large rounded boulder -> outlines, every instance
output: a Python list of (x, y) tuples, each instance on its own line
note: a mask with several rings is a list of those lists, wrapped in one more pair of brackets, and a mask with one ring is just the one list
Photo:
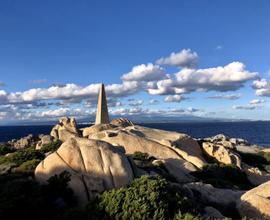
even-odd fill
[(100, 193), (106, 190), (127, 185), (133, 180), (133, 172), (130, 164), (127, 158), (123, 152), (109, 144), (102, 141), (85, 139), (86, 138), (71, 138), (61, 145), (61, 147), (55, 152), (46, 157), (37, 167), (35, 171), (35, 176), (38, 181), (45, 184), (49, 178), (64, 171), (68, 171), (71, 175), (71, 179), (69, 185), (73, 190), (80, 204), (84, 204), (92, 198), (96, 193)]
[(140, 126), (131, 126), (120, 129), (115, 129), (103, 131), (90, 135), (89, 138), (92, 139), (101, 140), (124, 149), (127, 154), (133, 154), (137, 152), (147, 153), (149, 155), (164, 161), (164, 164), (170, 174), (174, 176), (179, 182), (190, 182), (194, 180), (194, 177), (190, 173), (199, 169), (205, 164), (200, 147), (196, 141), (186, 135), (174, 132), (169, 132), (161, 130), (148, 128)]
[(241, 198), (238, 203), (238, 209), (241, 216), (242, 217), (247, 217), (255, 219), (270, 219), (270, 181), (269, 181), (265, 183), (248, 191), (244, 194), (241, 197)]

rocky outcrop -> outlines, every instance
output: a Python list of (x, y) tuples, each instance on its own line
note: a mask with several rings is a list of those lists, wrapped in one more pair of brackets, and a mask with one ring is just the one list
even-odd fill
[(34, 145), (35, 141), (33, 136), (34, 135), (30, 134), (29, 135), (18, 140), (14, 140), (11, 142), (8, 143), (13, 146), (14, 146), (15, 149), (21, 149), (26, 147), (30, 147), (30, 146)]
[(39, 140), (36, 146), (36, 150), (37, 150), (41, 149), (43, 145), (49, 144), (53, 143), (53, 137), (49, 135), (44, 135), (39, 138), (41, 138), (40, 141)]
[(60, 140), (63, 142), (73, 137), (77, 137), (80, 136), (79, 132), (77, 128), (77, 124), (75, 118), (63, 117), (59, 119), (59, 123), (53, 127), (51, 132), (50, 135), (56, 140)]
[(135, 125), (132, 123), (134, 122), (132, 122), (126, 118), (116, 118), (118, 119), (113, 119), (111, 122), (111, 124), (119, 127), (126, 127)]
[(184, 188), (186, 188), (192, 191), (194, 195), (196, 197), (195, 195), (198, 195), (195, 199), (202, 204), (207, 205), (211, 205), (209, 204), (220, 206), (220, 207), (224, 206), (230, 206), (231, 204), (236, 202), (245, 192), (243, 191), (237, 191), (229, 189), (226, 189), (216, 188), (209, 184), (205, 184), (200, 182), (193, 182), (195, 183), (190, 183), (184, 184)]
[(84, 138), (80, 138), (71, 138), (64, 142), (58, 150), (45, 158), (37, 167), (35, 171), (35, 176), (38, 181), (45, 183), (48, 178), (56, 174), (59, 174), (64, 171), (68, 171), (71, 175), (71, 180), (69, 183), (70, 187), (72, 188), (80, 203), (84, 204), (97, 193), (101, 193), (105, 190), (116, 188), (126, 185), (132, 181), (133, 177), (133, 173), (127, 157), (119, 150), (107, 143), (96, 140), (89, 140)]
[(201, 149), (198, 143), (193, 139), (190, 136), (176, 132), (172, 132), (158, 129), (154, 129), (141, 126), (134, 126), (126, 129), (130, 131), (130, 132), (139, 136), (147, 139), (152, 140), (161, 144), (169, 147), (176, 151), (183, 158), (194, 165), (199, 168), (203, 168), (202, 167), (206, 162), (203, 157)]
[(229, 148), (224, 146), (224, 145), (216, 143), (204, 142), (203, 144), (202, 142), (202, 147), (207, 155), (215, 159), (219, 162), (226, 164), (232, 164), (238, 166), (240, 169), (241, 167), (241, 160), (240, 156)]
[(83, 137), (87, 137), (86, 138), (90, 135), (101, 131), (113, 129), (117, 126), (110, 124), (96, 124), (98, 125), (93, 125), (89, 127), (84, 128), (82, 129), (82, 133)]
[(238, 139), (231, 139), (223, 134), (219, 134), (217, 135), (212, 137), (206, 138), (205, 137), (204, 142), (208, 142), (213, 143), (217, 145), (221, 145), (227, 148), (234, 149), (236, 144), (237, 142), (238, 144)]
[(201, 167), (202, 167), (205, 162), (201, 154), (200, 146), (191, 138), (186, 135), (184, 135), (174, 132), (169, 132), (156, 129), (149, 129), (144, 127), (138, 126), (131, 126), (121, 129), (108, 130), (96, 133), (89, 136), (89, 138), (98, 140), (102, 140), (107, 142), (117, 147), (124, 148), (127, 154), (133, 154), (138, 151), (144, 153), (146, 153), (158, 159), (163, 159), (165, 162), (165, 166), (172, 175), (180, 182), (189, 182), (195, 179), (188, 173), (196, 170)]
[[(218, 216), (225, 215), (223, 216), (229, 217), (233, 217), (237, 215), (237, 210), (236, 208), (237, 202), (241, 196), (246, 192), (242, 191), (237, 191), (229, 189), (226, 189), (216, 188), (209, 184), (204, 184), (200, 182), (196, 182), (192, 183), (184, 184), (183, 188), (189, 191), (189, 196), (193, 201), (195, 204), (199, 204), (202, 207), (206, 207), (206, 209), (203, 210), (206, 212), (207, 217), (213, 216), (211, 217), (219, 218)], [(207, 208), (208, 207), (210, 207), (209, 206), (213, 208)]]
[(264, 171), (263, 171), (256, 167), (252, 167), (244, 163), (242, 163), (243, 165), (243, 170), (246, 174), (249, 181), (255, 186), (257, 186), (268, 181), (270, 181), (270, 174)]
[(237, 207), (241, 216), (244, 217), (252, 218), (257, 219), (270, 219), (270, 181), (267, 182), (257, 187), (250, 190), (241, 196), (241, 197), (238, 203)]

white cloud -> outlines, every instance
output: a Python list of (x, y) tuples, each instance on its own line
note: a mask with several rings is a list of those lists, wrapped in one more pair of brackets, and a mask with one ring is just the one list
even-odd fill
[(239, 110), (253, 110), (261, 108), (263, 108), (263, 105), (261, 104), (265, 103), (265, 100), (261, 99), (254, 99), (250, 101), (249, 104), (245, 105), (234, 105), (233, 108)]
[(143, 64), (136, 66), (132, 68), (131, 72), (125, 74), (120, 78), (124, 81), (146, 81), (144, 82), (153, 81), (159, 80), (163, 78), (164, 78), (165, 74), (164, 69), (158, 65), (154, 65), (151, 63), (146, 64), (148, 65)]
[(210, 96), (207, 98), (212, 99), (221, 99), (234, 100), (238, 99), (242, 96), (239, 94), (221, 94), (219, 95)]
[(250, 101), (249, 104), (252, 105), (258, 105), (266, 102), (264, 101), (266, 100), (260, 99), (254, 99)]
[(154, 105), (159, 103), (159, 101), (155, 99), (150, 99), (149, 102), (150, 105)]
[(132, 106), (139, 106), (143, 104), (145, 102), (142, 100), (134, 100), (130, 102), (129, 105)]
[[(11, 103), (34, 102), (34, 101), (47, 100), (59, 99), (68, 100), (72, 101), (73, 100), (78, 103), (83, 99), (92, 97), (96, 98), (101, 84), (91, 84), (85, 87), (79, 86), (75, 84), (67, 84), (64, 86), (52, 86), (48, 88), (35, 88), (21, 92), (16, 92), (8, 93), (3, 90), (0, 90), (0, 104)], [(131, 82), (124, 82), (121, 84), (113, 84), (106, 86), (106, 92), (109, 97), (116, 97), (127, 96), (135, 93), (139, 90), (140, 86), (138, 82), (133, 81)]]
[(196, 52), (193, 52), (189, 49), (183, 49), (182, 51), (175, 53), (171, 53), (169, 57), (161, 58), (156, 61), (157, 64), (162, 65), (167, 65), (180, 67), (187, 68), (193, 68), (197, 67), (199, 57), (198, 56)]
[(233, 62), (223, 67), (221, 66), (212, 68), (202, 69), (183, 69), (175, 74), (175, 79), (170, 78), (158, 81), (155, 85), (148, 89), (148, 93), (155, 95), (164, 95), (179, 94), (188, 93), (196, 91), (200, 91), (204, 92), (209, 91), (223, 91), (221, 92), (230, 91), (234, 91), (244, 86), (247, 81), (254, 79), (259, 76), (257, 72), (250, 72), (245, 69), (245, 64), (238, 62)]
[(187, 115), (193, 115), (200, 114), (205, 111), (201, 110), (203, 109), (198, 109), (190, 107), (185, 109), (170, 109), (166, 110), (160, 109), (153, 109), (136, 107), (134, 108), (130, 108), (110, 109), (109, 111), (111, 115), (119, 116), (118, 115), (124, 116), (135, 115), (142, 115), (147, 116), (145, 115), (151, 116), (155, 115), (156, 116), (168, 116)]
[(186, 98), (180, 95), (179, 95), (175, 94), (177, 95), (170, 95), (165, 97), (164, 101), (167, 102), (179, 102), (185, 100)]
[(253, 87), (255, 90), (255, 94), (258, 96), (263, 96), (270, 97), (270, 83), (265, 79), (258, 79), (260, 80), (255, 80), (253, 83)]

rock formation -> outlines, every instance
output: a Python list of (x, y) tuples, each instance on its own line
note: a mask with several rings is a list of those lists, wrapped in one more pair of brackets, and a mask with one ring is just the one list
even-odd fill
[(36, 146), (36, 150), (37, 150), (41, 149), (43, 145), (50, 144), (53, 142), (53, 137), (49, 135), (44, 135), (40, 137), (40, 142), (39, 140)]
[(255, 188), (254, 188), (242, 195), (238, 203), (238, 208), (239, 212), (242, 217), (247, 217), (257, 219), (270, 219), (270, 181), (269, 181), (265, 183)]
[(96, 119), (95, 124), (108, 124), (109, 122), (109, 118), (107, 104), (105, 89), (104, 84), (101, 84), (98, 100), (98, 103), (96, 115)]
[(133, 173), (127, 157), (120, 151), (109, 144), (101, 141), (84, 139), (86, 138), (71, 138), (61, 145), (61, 147), (55, 152), (46, 157), (37, 167), (35, 171), (35, 176), (38, 181), (46, 183), (47, 179), (55, 174), (59, 174), (63, 171), (68, 171), (71, 175), (71, 180), (69, 183), (70, 187), (72, 188), (80, 203), (80, 204), (84, 204), (97, 193), (101, 193), (105, 190), (116, 188), (126, 185), (132, 181), (133, 177)]
[(117, 126), (115, 126), (111, 124), (97, 124), (89, 127), (87, 127), (82, 129), (82, 133), (83, 137), (87, 137), (86, 138), (90, 135), (101, 131), (113, 129)]
[(56, 140), (60, 140), (63, 142), (73, 137), (75, 137), (80, 136), (79, 132), (77, 128), (77, 124), (75, 118), (63, 117), (59, 119), (59, 123), (53, 127), (51, 132), (50, 135)]
[(132, 123), (134, 122), (132, 122), (126, 118), (116, 118), (118, 119), (113, 119), (111, 122), (111, 124), (119, 127), (126, 127), (135, 125)]
[(8, 144), (9, 144), (15, 148), (16, 149), (21, 149), (23, 148), (32, 146), (34, 143), (35, 142), (34, 137), (32, 134), (30, 134), (25, 137), (23, 137), (18, 140), (13, 140), (8, 142)]
[(215, 159), (219, 162), (226, 164), (232, 164), (238, 166), (240, 169), (241, 167), (241, 159), (239, 155), (231, 150), (231, 147), (226, 147), (230, 144), (225, 144), (225, 147), (222, 143), (218, 144), (208, 142), (204, 142), (202, 145), (203, 148), (206, 154), (211, 157)]
[(125, 128), (108, 130), (95, 133), (89, 136), (90, 139), (102, 140), (115, 146), (120, 148), (124, 148), (127, 154), (131, 154), (138, 152), (146, 153), (158, 159), (161, 159), (165, 161), (165, 165), (170, 173), (180, 182), (191, 182), (194, 178), (188, 173), (195, 171), (200, 168), (206, 163), (201, 153), (200, 146), (193, 139), (186, 135), (173, 132), (169, 132), (161, 130), (155, 129), (151, 129), (140, 126), (130, 126)]

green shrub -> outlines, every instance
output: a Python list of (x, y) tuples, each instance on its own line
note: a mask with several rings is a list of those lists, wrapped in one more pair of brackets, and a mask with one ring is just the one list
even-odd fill
[(40, 160), (44, 159), (44, 154), (36, 150), (32, 147), (29, 148), (21, 149), (9, 155), (10, 156), (2, 157), (0, 159), (0, 164), (5, 162), (12, 163), (16, 164), (16, 166), (20, 166), (23, 163), (29, 160), (38, 159)]
[(268, 163), (267, 159), (263, 156), (258, 154), (246, 153), (239, 153), (243, 162), (247, 163), (248, 165), (255, 166), (259, 164), (268, 164)]
[(265, 154), (264, 152), (264, 157), (270, 166), (270, 152), (266, 152)]
[(133, 152), (135, 153), (131, 155), (134, 160), (140, 160), (145, 161), (143, 160), (148, 160), (149, 156), (147, 153), (144, 153), (137, 151), (135, 152)]
[(42, 160), (38, 159), (32, 159), (34, 160), (29, 160), (21, 164), (16, 170), (18, 172), (20, 172), (26, 174), (33, 174), (35, 170), (35, 169), (40, 162)]
[(215, 187), (223, 188), (242, 189), (248, 189), (252, 188), (252, 184), (249, 181), (245, 173), (238, 168), (238, 167), (233, 165), (217, 164), (208, 164), (210, 165), (205, 165), (201, 171), (199, 171), (193, 172), (193, 175), (198, 178), (202, 180), (203, 182), (211, 184)]
[(268, 172), (269, 172), (270, 160), (270, 153), (265, 153), (264, 155), (248, 153), (239, 153), (243, 162), (249, 165), (254, 167), (258, 167), (259, 169), (264, 170)]
[(10, 146), (4, 145), (0, 145), (0, 156), (5, 155), (5, 154), (14, 152), (14, 149)]
[(178, 213), (174, 216), (173, 220), (201, 220), (206, 218), (203, 218), (199, 216), (194, 216), (193, 214), (187, 213), (184, 214)]
[[(173, 219), (176, 214), (193, 213), (194, 209), (191, 202), (178, 190), (170, 185), (166, 180), (159, 176), (142, 176), (142, 177), (133, 181), (129, 187), (111, 190), (103, 193), (101, 197), (97, 199), (94, 203), (99, 205), (95, 209), (99, 211), (99, 214), (103, 214), (102, 218), (109, 219)], [(91, 213), (93, 212), (93, 208), (91, 205), (90, 208)]]
[(68, 186), (67, 181), (69, 181), (68, 175), (65, 173), (54, 177), (50, 179), (47, 185), (40, 185), (32, 179), (28, 178), (26, 179), (24, 175), (18, 174), (0, 175), (0, 219), (23, 219), (34, 220), (38, 219), (45, 220), (49, 219), (53, 220), (57, 219), (65, 213), (70, 208), (74, 207), (76, 201), (71, 190)]
[(49, 144), (44, 144), (40, 150), (41, 152), (45, 154), (46, 153), (51, 151), (55, 151), (59, 148), (62, 143), (60, 140), (57, 140)]

